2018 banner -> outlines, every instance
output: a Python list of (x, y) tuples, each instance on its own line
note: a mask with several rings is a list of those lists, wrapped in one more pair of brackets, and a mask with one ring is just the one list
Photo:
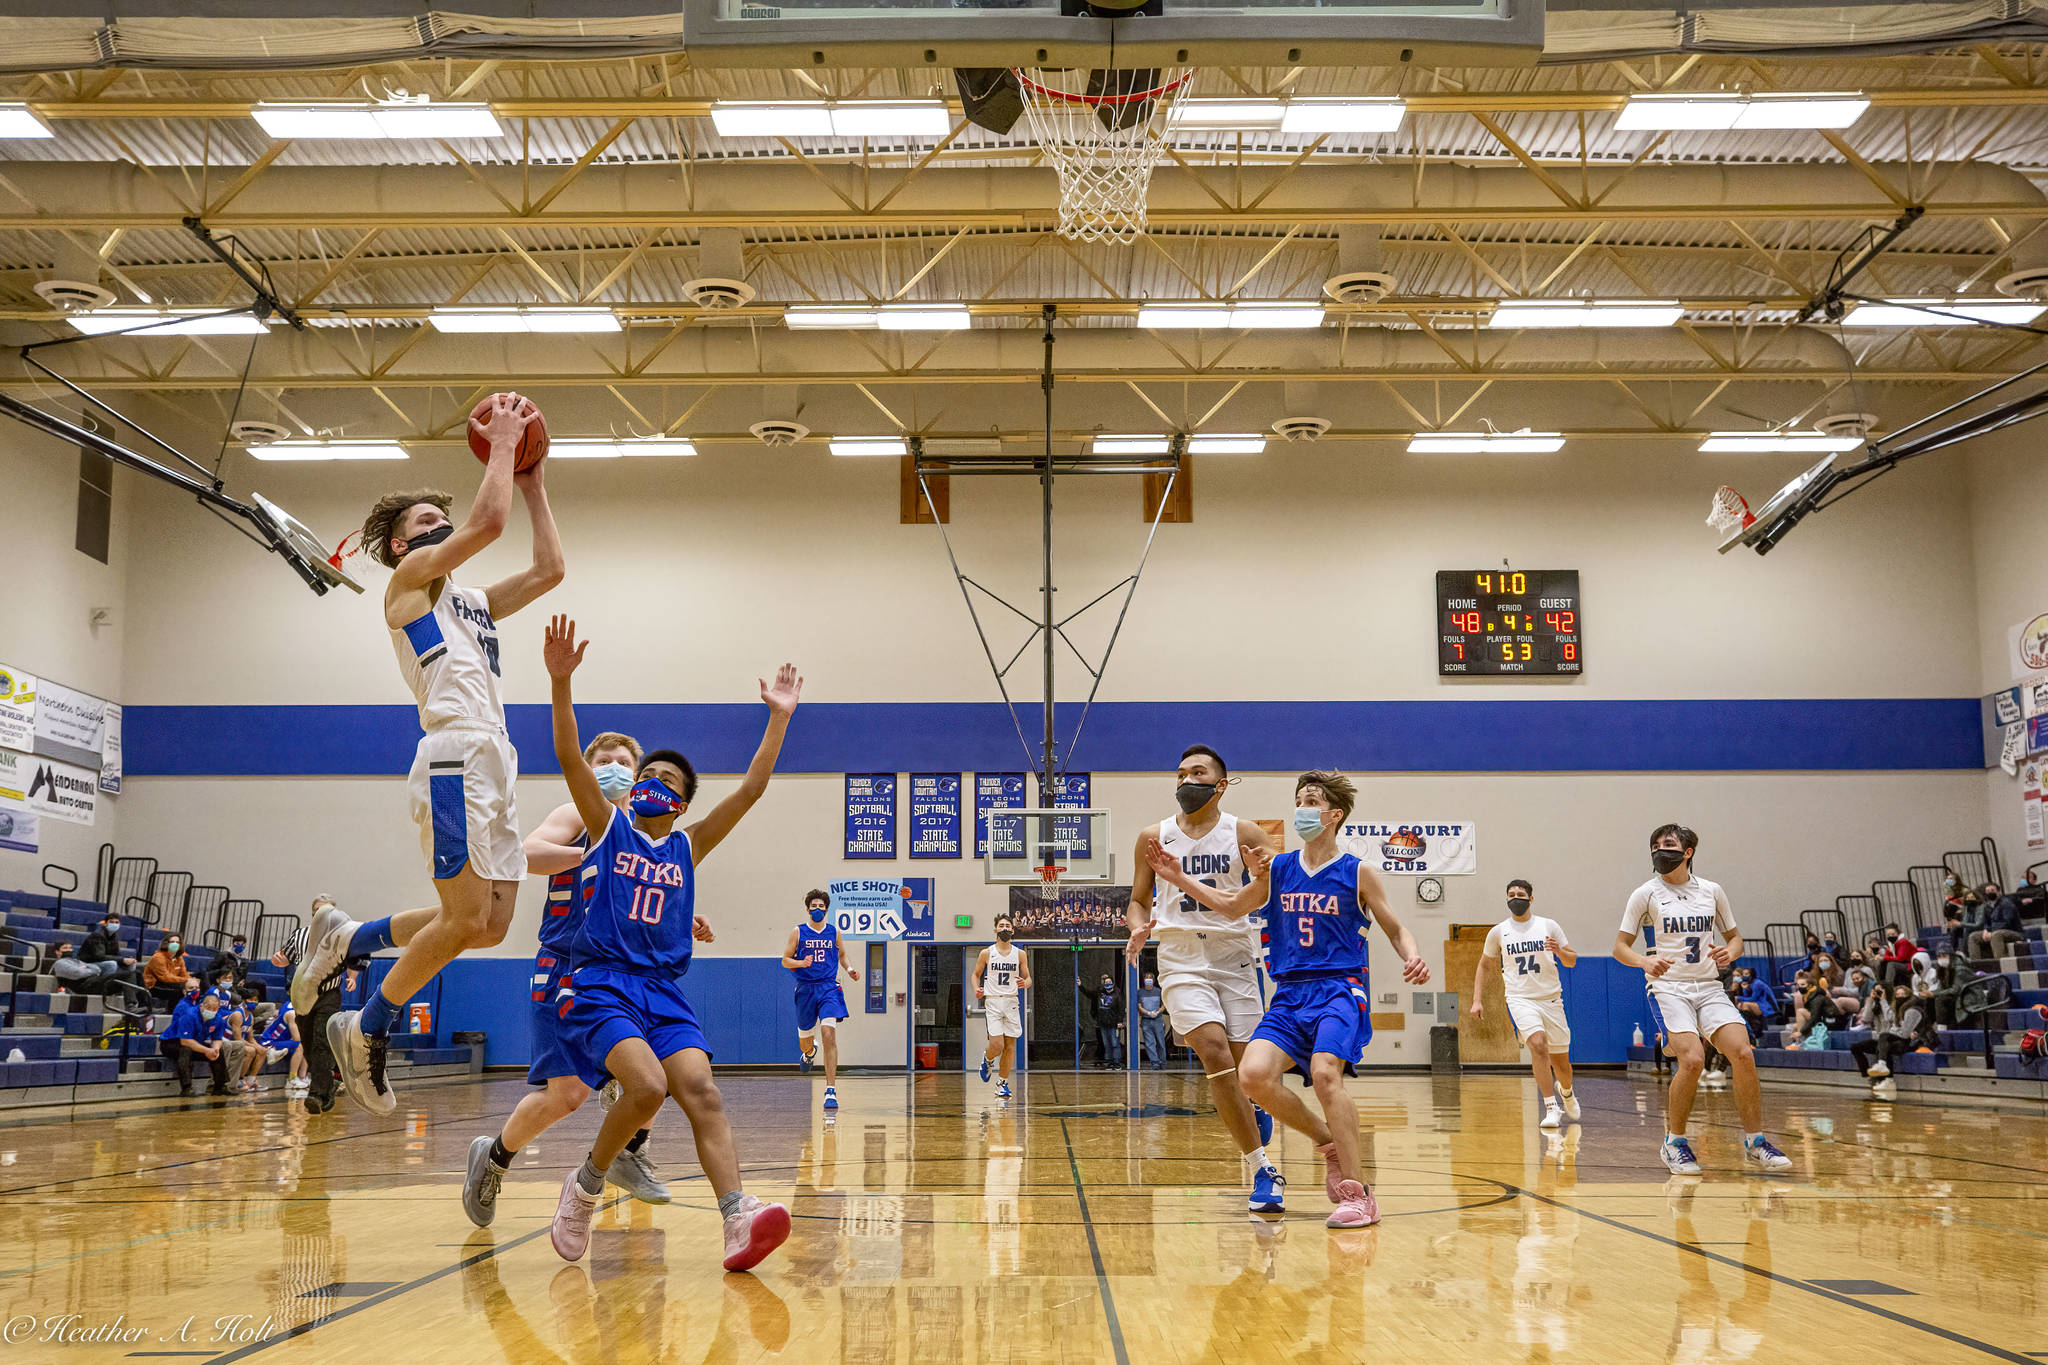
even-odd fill
[(1338, 835), (1338, 845), (1381, 873), (1418, 876), (1466, 875), (1476, 873), (1476, 827), (1469, 821), (1411, 821), (1362, 819), (1345, 822)]

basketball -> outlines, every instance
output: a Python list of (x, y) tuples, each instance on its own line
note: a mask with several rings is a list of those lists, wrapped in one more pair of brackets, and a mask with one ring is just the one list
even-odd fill
[[(549, 436), (544, 416), (530, 399), (522, 399), (522, 411), (532, 414), (532, 420), (524, 431), (517, 454), (515, 469), (521, 472), (528, 470), (548, 454)], [(480, 461), (488, 462), (490, 451), (489, 441), (472, 426), (468, 432), (469, 446)], [(485, 422), (496, 394), (479, 401), (472, 411), (471, 421)]]

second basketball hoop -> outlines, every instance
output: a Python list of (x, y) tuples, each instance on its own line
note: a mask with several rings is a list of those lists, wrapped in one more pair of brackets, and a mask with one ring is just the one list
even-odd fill
[(1085, 88), (1074, 89), (1076, 71), (1021, 67), (1015, 72), (1034, 137), (1060, 177), (1059, 231), (1064, 237), (1085, 241), (1131, 242), (1145, 229), (1146, 197), (1153, 171), (1165, 150), (1164, 135), (1172, 104), (1194, 75), (1188, 68), (1088, 71)]

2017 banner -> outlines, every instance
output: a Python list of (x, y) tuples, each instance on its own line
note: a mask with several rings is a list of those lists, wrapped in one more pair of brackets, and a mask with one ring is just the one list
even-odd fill
[(1476, 873), (1476, 827), (1472, 821), (1412, 821), (1359, 819), (1345, 822), (1338, 835), (1338, 845), (1381, 873), (1416, 876), (1466, 875)]
[(910, 775), (910, 858), (959, 858), (961, 854), (961, 778), (959, 773), (919, 773)]

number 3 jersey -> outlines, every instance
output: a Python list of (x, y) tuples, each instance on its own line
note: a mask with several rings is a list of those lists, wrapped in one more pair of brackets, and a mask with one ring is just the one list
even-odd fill
[(629, 814), (615, 808), (602, 838), (585, 853), (582, 866), (586, 876), (594, 869), (590, 898), (570, 954), (574, 969), (593, 967), (670, 978), (686, 973), (693, 949), (694, 873), (692, 850), (687, 834), (679, 825), (659, 841), (636, 829)]
[(1646, 925), (1656, 936), (1651, 955), (1671, 962), (1670, 970), (1652, 982), (1718, 982), (1719, 970), (1708, 955), (1716, 942), (1739, 931), (1731, 908), (1721, 885), (1695, 876), (1676, 887), (1661, 877), (1653, 877), (1631, 894), (1621, 925), (1621, 933), (1635, 937)]
[(1275, 980), (1344, 974), (1363, 975), (1367, 969), (1369, 914), (1358, 902), (1359, 859), (1345, 852), (1320, 868), (1310, 870), (1301, 851), (1289, 851), (1272, 859), (1269, 894), (1264, 907), (1267, 968)]
[(1555, 957), (1545, 945), (1546, 937), (1553, 937), (1562, 946), (1570, 946), (1564, 932), (1553, 920), (1533, 915), (1524, 920), (1506, 918), (1491, 929), (1485, 941), (1483, 955), (1500, 959), (1504, 976), (1504, 991), (1507, 996), (1526, 999), (1552, 999), (1561, 996), (1561, 982)]

